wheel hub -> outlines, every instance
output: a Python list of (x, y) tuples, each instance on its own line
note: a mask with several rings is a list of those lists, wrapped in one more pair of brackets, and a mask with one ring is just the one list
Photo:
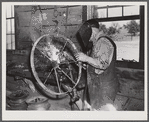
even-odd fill
[(59, 66), (57, 61), (52, 61), (51, 64), (53, 68), (57, 68)]

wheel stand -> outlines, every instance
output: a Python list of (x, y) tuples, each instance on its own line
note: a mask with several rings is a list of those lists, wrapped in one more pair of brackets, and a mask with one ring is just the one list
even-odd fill
[(72, 89), (69, 87), (65, 85), (62, 85), (64, 89), (68, 91), (68, 95), (70, 96), (70, 102), (69, 103), (71, 107), (71, 110), (73, 110), (73, 106), (76, 105), (79, 110), (82, 110), (82, 101), (79, 96), (78, 97), (77, 91), (74, 87), (74, 89)]

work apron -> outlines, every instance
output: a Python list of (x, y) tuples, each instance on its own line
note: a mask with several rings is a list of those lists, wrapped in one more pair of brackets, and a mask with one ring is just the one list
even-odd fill
[[(105, 71), (100, 74), (95, 73), (95, 68), (93, 66), (89, 65), (88, 64), (87, 73), (87, 79), (88, 91), (90, 102), (91, 107), (98, 109), (103, 105), (109, 102), (114, 101), (115, 98), (118, 90), (119, 84), (118, 85), (118, 80), (116, 76), (115, 66), (116, 58), (116, 46), (112, 40), (109, 40), (113, 46), (114, 48), (113, 56), (111, 62), (109, 66)], [(94, 52), (92, 52), (90, 56), (94, 58), (93, 55)], [(97, 40), (100, 41), (100, 39)], [(94, 47), (93, 48), (94, 50)]]

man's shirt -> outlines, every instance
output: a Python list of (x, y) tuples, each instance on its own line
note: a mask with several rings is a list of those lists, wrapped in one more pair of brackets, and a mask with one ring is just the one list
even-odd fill
[(99, 64), (102, 62), (105, 62), (106, 66), (105, 67), (103, 63), (103, 65), (103, 69), (99, 69), (100, 68), (95, 68), (95, 73), (100, 74), (105, 71), (103, 70), (104, 68), (105, 69), (109, 66), (113, 56), (114, 48), (110, 41), (106, 38), (105, 37), (99, 38), (101, 36), (100, 32), (96, 37), (97, 42), (94, 44), (92, 54), (91, 56), (95, 59), (96, 59)]

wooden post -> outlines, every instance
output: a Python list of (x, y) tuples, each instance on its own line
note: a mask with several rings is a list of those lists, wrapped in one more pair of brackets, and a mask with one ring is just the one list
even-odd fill
[(87, 6), (82, 6), (82, 23), (86, 21), (87, 19)]
[(140, 6), (140, 55), (139, 53), (140, 58), (139, 56), (139, 61), (141, 68), (144, 68), (144, 47), (145, 49), (144, 44), (144, 35), (145, 37), (144, 30), (144, 25), (145, 27), (144, 22), (144, 6)]

